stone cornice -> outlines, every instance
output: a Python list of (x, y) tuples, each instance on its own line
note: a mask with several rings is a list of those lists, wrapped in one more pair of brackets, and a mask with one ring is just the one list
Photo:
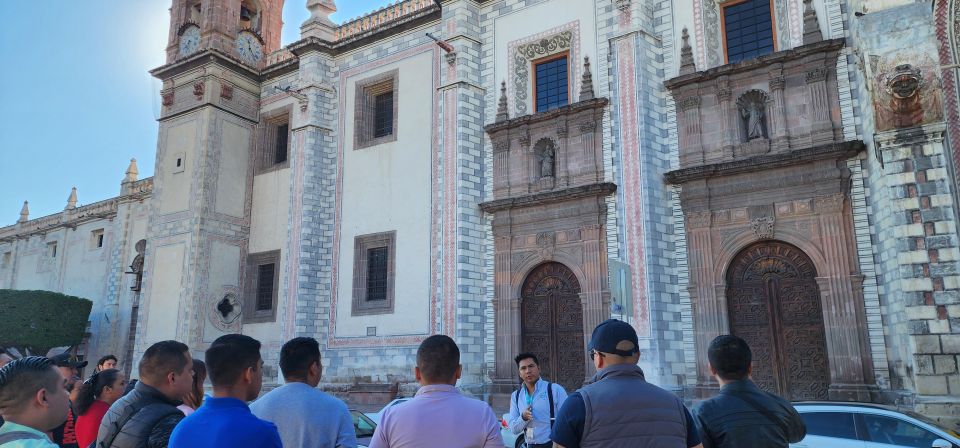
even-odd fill
[(754, 171), (785, 167), (826, 159), (843, 159), (852, 157), (865, 150), (864, 142), (858, 140), (834, 143), (780, 153), (766, 154), (733, 161), (702, 165), (671, 171), (664, 174), (664, 179), (667, 184), (680, 184), (696, 180), (753, 172)]
[(225, 66), (236, 73), (246, 77), (252, 81), (259, 82), (261, 78), (258, 70), (243, 63), (238, 59), (215, 49), (206, 49), (184, 59), (153, 69), (149, 73), (159, 79), (167, 79), (185, 72), (210, 63), (217, 63)]
[(138, 181), (123, 183), (124, 193), (119, 196), (83, 206), (4, 227), (0, 227), (0, 243), (4, 243), (38, 234), (44, 234), (62, 228), (75, 229), (78, 225), (95, 220), (112, 218), (117, 215), (119, 203), (142, 200), (152, 195), (153, 187), (153, 176)]
[(484, 130), (489, 134), (521, 125), (531, 125), (551, 120), (560, 116), (571, 115), (587, 110), (604, 108), (609, 102), (607, 98), (596, 98), (590, 100), (582, 101), (558, 108), (543, 112), (523, 116), (499, 122), (492, 123), (485, 126)]
[(507, 198), (490, 201), (479, 204), (480, 208), (487, 213), (493, 213), (504, 210), (549, 204), (581, 198), (602, 196), (608, 196), (616, 192), (617, 185), (610, 182), (602, 182), (560, 189), (516, 197)]
[(673, 90), (688, 85), (702, 83), (723, 76), (728, 76), (744, 72), (752, 71), (763, 68), (775, 63), (782, 63), (799, 59), (821, 53), (838, 53), (844, 44), (844, 38), (838, 38), (818, 42), (790, 49), (761, 56), (737, 63), (724, 65), (707, 70), (692, 73), (675, 77), (664, 82), (666, 89)]

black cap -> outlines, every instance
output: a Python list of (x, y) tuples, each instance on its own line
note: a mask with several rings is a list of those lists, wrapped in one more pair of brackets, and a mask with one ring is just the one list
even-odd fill
[(50, 360), (58, 367), (68, 367), (80, 369), (85, 367), (89, 363), (86, 361), (79, 361), (75, 356), (68, 353), (63, 353), (50, 357)]
[(638, 336), (634, 328), (629, 323), (614, 319), (609, 319), (599, 324), (594, 330), (587, 350), (595, 350), (599, 352), (615, 354), (622, 356), (631, 356), (639, 352)]

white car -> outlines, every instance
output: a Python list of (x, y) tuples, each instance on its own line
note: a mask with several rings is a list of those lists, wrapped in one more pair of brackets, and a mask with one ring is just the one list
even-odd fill
[(501, 437), (506, 448), (520, 448), (525, 440), (522, 432), (519, 434), (513, 434), (513, 433), (508, 426), (508, 420), (509, 414), (503, 414), (501, 421)]
[(806, 425), (807, 436), (801, 441), (790, 446), (794, 448), (893, 448), (897, 447), (926, 448), (960, 448), (960, 435), (953, 431), (942, 428), (927, 418), (915, 413), (898, 411), (894, 407), (871, 404), (832, 402), (798, 402), (793, 404)]
[(378, 425), (380, 424), (380, 420), (383, 412), (388, 408), (407, 401), (413, 397), (405, 397), (403, 398), (397, 398), (393, 400), (388, 403), (376, 413), (365, 414)]

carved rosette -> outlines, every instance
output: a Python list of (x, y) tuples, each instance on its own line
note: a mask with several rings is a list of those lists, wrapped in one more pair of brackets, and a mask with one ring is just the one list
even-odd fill
[(771, 216), (757, 217), (751, 221), (751, 227), (755, 235), (760, 239), (772, 239), (775, 235), (775, 218)]

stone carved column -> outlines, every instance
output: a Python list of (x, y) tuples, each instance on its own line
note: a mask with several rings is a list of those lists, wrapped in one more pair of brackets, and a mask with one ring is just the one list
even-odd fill
[[(722, 296), (717, 296), (717, 285), (722, 289), (723, 285), (714, 280), (711, 232), (712, 215), (710, 211), (686, 213), (686, 229), (688, 237), (688, 266), (691, 284), (691, 301), (693, 308), (695, 347), (698, 359), (704, 358), (710, 341), (721, 333), (727, 319), (725, 306), (723, 306)], [(697, 362), (698, 385), (705, 386), (712, 381), (709, 370), (703, 362)]]
[(494, 310), (496, 343), (495, 344), (495, 374), (498, 379), (512, 379), (515, 374), (512, 359), (519, 350), (520, 332), (519, 311), (520, 299), (513, 296), (510, 249), (511, 236), (499, 236), (495, 238), (494, 283), (495, 291)]
[(729, 160), (733, 158), (733, 147), (740, 143), (739, 134), (739, 118), (737, 113), (732, 110), (732, 92), (729, 81), (723, 77), (717, 80), (716, 95), (719, 112), (719, 120), (721, 125), (722, 143), (722, 151), (720, 156)]
[(562, 122), (557, 124), (557, 147), (555, 151), (555, 173), (557, 186), (568, 186), (570, 177), (569, 166), (569, 161), (570, 155), (568, 151), (568, 127), (566, 122)]
[[(609, 317), (609, 292), (606, 287), (607, 275), (607, 265), (603, 226), (598, 224), (581, 227), (580, 231), (583, 242), (583, 269), (584, 281), (581, 285), (581, 292), (580, 296), (583, 312), (584, 346), (588, 346), (590, 337), (594, 328)], [(592, 376), (594, 369), (592, 363), (585, 359), (587, 376)]]
[(699, 96), (690, 96), (692, 97), (683, 98), (678, 101), (678, 106), (681, 111), (678, 127), (680, 131), (680, 162), (682, 166), (688, 166), (694, 164), (700, 164), (704, 163), (704, 157), (702, 143), (702, 139), (699, 108), (701, 100)]
[[(579, 130), (581, 133), (581, 138), (583, 145), (583, 152), (581, 155), (585, 161), (592, 161), (592, 163), (586, 163), (582, 164), (583, 167), (580, 172), (574, 173), (578, 182), (584, 180), (598, 182), (603, 181), (602, 149), (601, 145), (597, 145), (595, 136), (596, 122), (584, 122), (579, 125)], [(593, 168), (592, 173), (587, 173), (587, 179), (580, 179), (586, 173), (582, 172), (592, 165)]]
[(789, 149), (789, 132), (786, 120), (786, 110), (784, 94), (785, 82), (782, 68), (778, 67), (771, 70), (769, 74), (769, 86), (772, 98), (772, 107), (770, 111), (770, 118), (771, 130), (770, 134), (772, 142), (771, 146), (774, 151), (779, 151)]
[(826, 80), (829, 73), (829, 67), (823, 66), (806, 72), (805, 78), (808, 88), (808, 103), (810, 107), (811, 143), (815, 145), (833, 142), (832, 121), (830, 115), (831, 107), (828, 94), (828, 88)]
[[(525, 127), (520, 132), (520, 136), (518, 139), (520, 153), (524, 161), (524, 168), (523, 185), (522, 190), (526, 193), (530, 193), (536, 179), (535, 163), (537, 163), (534, 156), (531, 153), (531, 140), (529, 132)], [(517, 188), (512, 188), (511, 193), (516, 192)]]
[(510, 141), (506, 138), (498, 139), (493, 142), (493, 170), (494, 198), (501, 198), (509, 195), (510, 187), (510, 153)]
[(862, 337), (864, 329), (857, 310), (863, 306), (854, 291), (855, 268), (852, 263), (844, 211), (845, 194), (836, 194), (815, 198), (815, 209), (818, 214), (825, 264), (817, 279), (823, 303), (823, 316), (829, 357), (831, 381), (830, 391), (831, 399), (870, 398), (869, 393), (864, 397), (862, 393), (866, 379), (864, 366), (869, 364), (869, 356), (862, 352)]

